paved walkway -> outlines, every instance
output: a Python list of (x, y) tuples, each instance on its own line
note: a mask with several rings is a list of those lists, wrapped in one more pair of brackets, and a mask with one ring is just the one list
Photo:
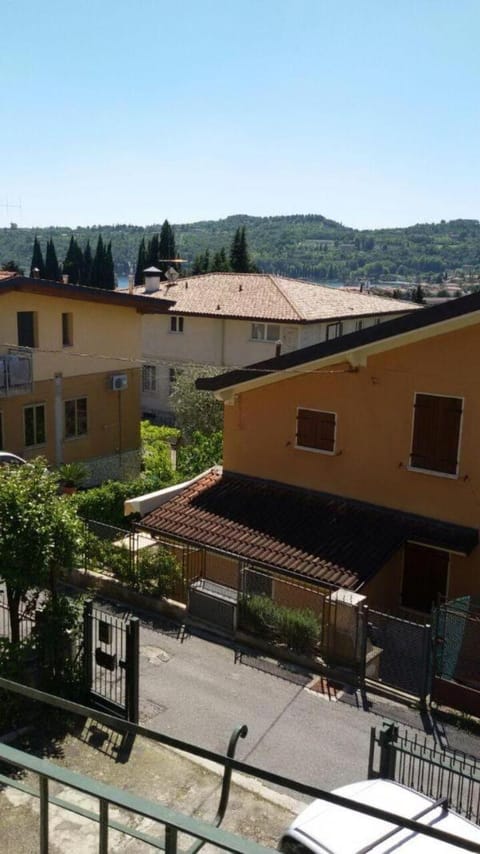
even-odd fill
[[(217, 809), (220, 789), (220, 777), (209, 763), (190, 760), (174, 751), (137, 737), (126, 765), (119, 760), (120, 737), (90, 721), (85, 724), (80, 737), (69, 735), (59, 743), (42, 741), (40, 736), (25, 746), (31, 753), (46, 754), (49, 760), (85, 775), (171, 807), (186, 814), (212, 821)], [(272, 791), (260, 784), (234, 775), (229, 805), (223, 824), (224, 828), (270, 847), (275, 847), (283, 829), (288, 825), (301, 806), (295, 800)], [(10, 787), (5, 787), (0, 794), (0, 849), (3, 854), (37, 854), (39, 847), (39, 800)], [(58, 807), (50, 807), (50, 849), (53, 854), (91, 854), (98, 851), (98, 824)], [(134, 827), (139, 831), (163, 838), (163, 826), (149, 820), (111, 808), (111, 818)], [(116, 831), (109, 831), (109, 850), (116, 854), (152, 851), (151, 847)], [(98, 813), (98, 801), (74, 790), (50, 783), (51, 794)], [(191, 838), (179, 836), (179, 846), (185, 848), (193, 842)], [(28, 775), (23, 781), (35, 786), (37, 782)]]

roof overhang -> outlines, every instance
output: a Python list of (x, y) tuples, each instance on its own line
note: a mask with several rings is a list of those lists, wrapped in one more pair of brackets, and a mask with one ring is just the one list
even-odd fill
[[(216, 398), (226, 403), (231, 402), (237, 394), (263, 386), (272, 384), (306, 372), (325, 369), (338, 364), (346, 363), (353, 369), (366, 366), (368, 358), (378, 354), (461, 329), (480, 324), (480, 309), (466, 314), (453, 317), (418, 328), (404, 331), (361, 344), (356, 343), (359, 332), (336, 339), (340, 345), (334, 352), (311, 359), (292, 360), (293, 364), (277, 368), (273, 367), (261, 367), (261, 363), (244, 368), (237, 372), (231, 372), (233, 382), (218, 389), (213, 388), (213, 381), (210, 385)], [(205, 381), (197, 383), (199, 388), (209, 389)], [(301, 354), (302, 350), (295, 353)], [(222, 380), (220, 375), (217, 380)]]
[(133, 309), (142, 314), (167, 314), (170, 307), (174, 305), (174, 301), (165, 299), (150, 299), (122, 292), (60, 282), (20, 276), (13, 276), (0, 282), (0, 294), (15, 292), (27, 293), (50, 297), (62, 298), (93, 302)]

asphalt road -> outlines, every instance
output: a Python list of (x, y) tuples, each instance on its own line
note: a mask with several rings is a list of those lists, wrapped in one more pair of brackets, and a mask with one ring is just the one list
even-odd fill
[(480, 755), (480, 742), (476, 737), (455, 727), (437, 724), (429, 717), (426, 721), (417, 710), (370, 696), (370, 709), (357, 708), (351, 696), (349, 702), (333, 701), (307, 688), (312, 676), (303, 672), (291, 672), (283, 666), (255, 656), (209, 634), (195, 631), (182, 633), (178, 625), (142, 617), (140, 634), (141, 654), (140, 685), (140, 705), (141, 723), (151, 728), (224, 753), (232, 730), (237, 723), (247, 723), (249, 730), (248, 737), (238, 743), (237, 757), (257, 766), (321, 788), (329, 789), (365, 778), (367, 774), (370, 732), (371, 726), (381, 726), (383, 719), (395, 720), (429, 734), (429, 740), (476, 755)]

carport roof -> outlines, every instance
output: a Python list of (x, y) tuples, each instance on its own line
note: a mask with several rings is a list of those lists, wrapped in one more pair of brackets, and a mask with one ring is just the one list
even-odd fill
[(469, 553), (479, 541), (477, 530), (362, 502), (217, 470), (212, 470), (149, 513), (137, 524), (140, 529), (165, 535), (291, 575), (299, 576), (316, 584), (359, 590), (407, 540), (465, 554)]

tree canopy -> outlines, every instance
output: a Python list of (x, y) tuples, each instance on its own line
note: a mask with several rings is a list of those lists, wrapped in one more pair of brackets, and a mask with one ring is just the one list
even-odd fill
[(19, 641), (19, 609), (21, 601), (37, 595), (40, 590), (47, 589), (54, 593), (58, 575), (71, 567), (79, 531), (75, 508), (65, 497), (58, 494), (58, 476), (47, 470), (45, 460), (40, 458), (29, 464), (17, 466), (4, 466), (0, 468), (0, 576), (6, 585), (13, 641)]
[(195, 382), (199, 376), (214, 376), (222, 370), (211, 366), (204, 366), (200, 368), (196, 366), (186, 366), (177, 370), (175, 382), (171, 397), (171, 402), (175, 417), (175, 423), (182, 433), (182, 437), (186, 442), (190, 441), (194, 433), (198, 432), (208, 435), (222, 430), (223, 420), (223, 405), (211, 394), (196, 389)]

